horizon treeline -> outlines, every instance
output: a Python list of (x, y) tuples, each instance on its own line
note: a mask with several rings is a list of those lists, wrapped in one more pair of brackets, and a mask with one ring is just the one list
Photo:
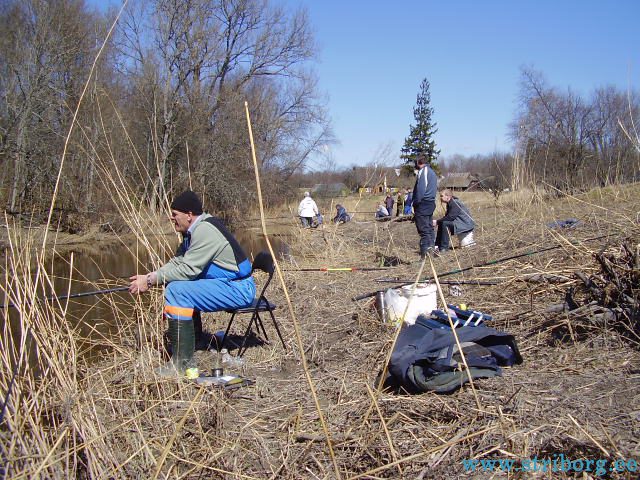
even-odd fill
[[(515, 189), (528, 185), (545, 185), (566, 192), (580, 191), (600, 186), (640, 181), (640, 141), (638, 130), (640, 119), (640, 96), (636, 90), (623, 91), (613, 86), (597, 87), (587, 98), (579, 95), (569, 87), (565, 90), (549, 85), (542, 72), (522, 67), (517, 111), (509, 127), (509, 137), (515, 146), (511, 152), (496, 151), (490, 154), (460, 155), (456, 154), (439, 156), (436, 162), (441, 173), (468, 172), (478, 176), (483, 182), (483, 186), (492, 190)], [(376, 155), (369, 165), (297, 175), (295, 179), (299, 186), (340, 181), (351, 187), (362, 184), (364, 179), (373, 178), (375, 184), (385, 173), (390, 181), (401, 186), (409, 184), (406, 178), (396, 179), (392, 169), (403, 164), (399, 153), (394, 156), (387, 151), (384, 155)], [(410, 176), (410, 171), (405, 164), (401, 176)], [(386, 164), (387, 168), (374, 173), (375, 167)]]
[(48, 210), (73, 116), (84, 93), (63, 166), (56, 209), (90, 213), (113, 211), (119, 195), (135, 195), (134, 204), (152, 206), (187, 187), (203, 194), (205, 205), (214, 205), (217, 211), (232, 212), (254, 201), (255, 184), (245, 108), (248, 102), (256, 148), (265, 181), (267, 200), (280, 198), (287, 189), (287, 179), (304, 166), (311, 154), (333, 140), (324, 103), (317, 89), (317, 79), (311, 67), (316, 48), (305, 10), (292, 11), (267, 0), (129, 0), (89, 79), (90, 69), (119, 11), (103, 12), (90, 8), (84, 0), (0, 0), (0, 90), (3, 100), (0, 107), (0, 198), (9, 213)]

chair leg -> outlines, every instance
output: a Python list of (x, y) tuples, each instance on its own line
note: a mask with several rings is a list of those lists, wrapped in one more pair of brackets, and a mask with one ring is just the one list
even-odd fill
[(264, 326), (264, 324), (261, 317), (260, 316), (259, 312), (255, 312), (257, 329), (259, 335), (261, 331), (264, 336), (266, 341), (270, 342), (268, 335)]
[[(248, 335), (252, 328), (253, 323), (256, 318), (257, 313), (254, 312), (251, 317), (251, 319), (243, 337), (242, 343), (238, 351), (236, 356), (241, 358), (243, 354), (246, 349), (245, 347)], [(259, 327), (257, 327), (258, 329), (258, 334), (259, 332)], [(257, 325), (257, 321), (256, 319), (256, 323)]]
[(227, 337), (230, 330), (236, 314), (234, 313), (233, 313), (229, 322), (226, 329), (222, 339), (220, 343), (220, 345), (216, 345), (217, 347), (217, 352), (219, 353), (224, 346)]
[(280, 339), (285, 350), (286, 350), (286, 345), (281, 334), (279, 327), (272, 310), (268, 310), (272, 320), (277, 333)]

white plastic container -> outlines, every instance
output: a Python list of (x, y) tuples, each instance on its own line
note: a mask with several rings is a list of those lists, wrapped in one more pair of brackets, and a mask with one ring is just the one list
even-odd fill
[(457, 235), (461, 247), (469, 247), (475, 244), (473, 232), (473, 230), (470, 230), (472, 231), (462, 233)]
[(419, 315), (423, 313), (428, 315), (433, 310), (437, 308), (437, 286), (428, 284), (417, 284), (414, 291), (413, 285), (405, 286), (399, 289), (390, 289), (386, 291), (384, 297), (387, 321), (395, 323), (399, 325), (402, 321), (409, 325), (413, 325)]

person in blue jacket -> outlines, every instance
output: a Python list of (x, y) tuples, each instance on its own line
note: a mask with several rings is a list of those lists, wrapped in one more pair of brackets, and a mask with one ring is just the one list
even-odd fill
[(412, 202), (413, 194), (412, 190), (408, 189), (407, 188), (406, 193), (404, 207), (404, 215), (411, 215), (412, 213)]
[(188, 190), (177, 196), (171, 204), (171, 219), (175, 229), (183, 238), (176, 255), (156, 271), (130, 276), (129, 292), (133, 294), (144, 293), (155, 285), (166, 285), (164, 315), (169, 325), (168, 334), (172, 349), (171, 361), (156, 372), (162, 376), (184, 375), (186, 369), (195, 366), (192, 359), (195, 347), (194, 321), (200, 322), (200, 312), (210, 312), (250, 306), (255, 297), (256, 287), (251, 274), (252, 265), (238, 242), (219, 219), (203, 212), (202, 202), (195, 193)]
[(413, 194), (412, 203), (414, 211), (414, 218), (417, 230), (420, 237), (419, 246), (420, 258), (424, 259), (426, 255), (434, 253), (434, 230), (432, 221), (433, 214), (435, 210), (435, 199), (437, 192), (437, 177), (424, 155), (418, 155), (415, 165), (417, 170), (416, 181), (413, 190)]
[(350, 221), (350, 217), (345, 208), (341, 204), (337, 204), (336, 207), (336, 215), (333, 219), (333, 222), (337, 224), (340, 223), (345, 223), (349, 221)]

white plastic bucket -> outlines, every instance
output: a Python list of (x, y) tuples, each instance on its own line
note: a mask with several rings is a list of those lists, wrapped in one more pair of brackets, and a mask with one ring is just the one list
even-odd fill
[(461, 247), (466, 247), (471, 246), (475, 244), (473, 232), (473, 230), (470, 230), (472, 231), (462, 233), (457, 235)]
[(420, 314), (430, 315), (431, 311), (437, 309), (437, 289), (436, 285), (430, 284), (417, 284), (414, 291), (414, 285), (408, 285), (401, 288), (401, 295), (406, 298), (408, 302), (407, 308), (403, 318), (404, 322), (412, 326)]

